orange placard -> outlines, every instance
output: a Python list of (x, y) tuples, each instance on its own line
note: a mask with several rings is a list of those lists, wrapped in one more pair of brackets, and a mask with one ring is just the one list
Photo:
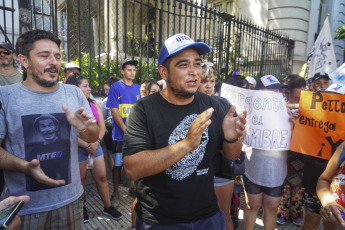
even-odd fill
[(290, 150), (304, 154), (330, 160), (329, 159), (339, 145), (345, 140), (345, 95), (306, 91), (302, 91), (299, 107), (300, 113), (300, 117), (296, 119), (295, 126), (292, 135)]

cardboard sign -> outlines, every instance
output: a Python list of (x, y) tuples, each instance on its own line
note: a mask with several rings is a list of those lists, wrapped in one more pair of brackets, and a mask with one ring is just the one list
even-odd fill
[(221, 95), (230, 101), (236, 108), (237, 113), (241, 113), (244, 109), (247, 111), (246, 135), (244, 143), (254, 148), (266, 150), (287, 150), (289, 149), (291, 134), (291, 130), (289, 122), (289, 116), (287, 112), (286, 104), (282, 94), (270, 91), (261, 91), (245, 89), (226, 84), (222, 84)]
[(306, 91), (302, 91), (299, 107), (300, 113), (300, 117), (296, 119), (294, 130), (292, 136), (290, 150), (301, 153), (329, 160), (331, 156), (339, 145), (345, 140), (345, 124), (344, 120), (345, 108), (345, 95)]

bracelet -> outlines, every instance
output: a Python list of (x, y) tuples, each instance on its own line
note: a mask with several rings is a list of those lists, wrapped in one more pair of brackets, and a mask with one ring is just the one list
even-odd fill
[(101, 143), (101, 139), (99, 138), (97, 139), (98, 143)]
[(230, 143), (231, 144), (236, 142), (240, 139), (238, 138), (237, 138), (233, 140), (229, 141), (224, 138), (224, 140), (226, 143)]

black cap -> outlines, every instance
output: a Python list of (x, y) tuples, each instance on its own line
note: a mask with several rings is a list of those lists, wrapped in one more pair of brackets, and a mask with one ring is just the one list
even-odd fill
[(1, 47), (7, 50), (15, 51), (9, 43), (5, 42), (0, 42), (0, 47)]
[(312, 79), (314, 80), (312, 81), (314, 81), (320, 78), (325, 78), (329, 80), (331, 80), (331, 79), (327, 73), (323, 72), (319, 72), (315, 74)]
[(122, 61), (121, 64), (121, 69), (124, 69), (125, 65), (130, 64), (131, 65), (135, 65), (135, 67), (138, 63), (138, 61), (136, 60), (126, 59)]

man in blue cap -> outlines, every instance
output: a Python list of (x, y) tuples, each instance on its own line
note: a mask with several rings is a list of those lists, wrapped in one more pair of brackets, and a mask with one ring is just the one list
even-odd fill
[(136, 181), (138, 202), (135, 209), (138, 215), (135, 229), (225, 229), (225, 217), (218, 207), (213, 185), (213, 158), (217, 149), (222, 149), (225, 156), (235, 160), (240, 154), (242, 145), (240, 138), (244, 135), (245, 123), (245, 113), (233, 118), (236, 109), (232, 107), (229, 111), (223, 111), (217, 101), (212, 98), (197, 91), (201, 80), (202, 70), (200, 56), (209, 52), (210, 48), (207, 44), (194, 41), (184, 34), (176, 34), (165, 41), (160, 51), (158, 59), (158, 70), (161, 76), (166, 82), (167, 86), (163, 91), (148, 96), (136, 102), (127, 120), (123, 146), (124, 166), (129, 177)]

